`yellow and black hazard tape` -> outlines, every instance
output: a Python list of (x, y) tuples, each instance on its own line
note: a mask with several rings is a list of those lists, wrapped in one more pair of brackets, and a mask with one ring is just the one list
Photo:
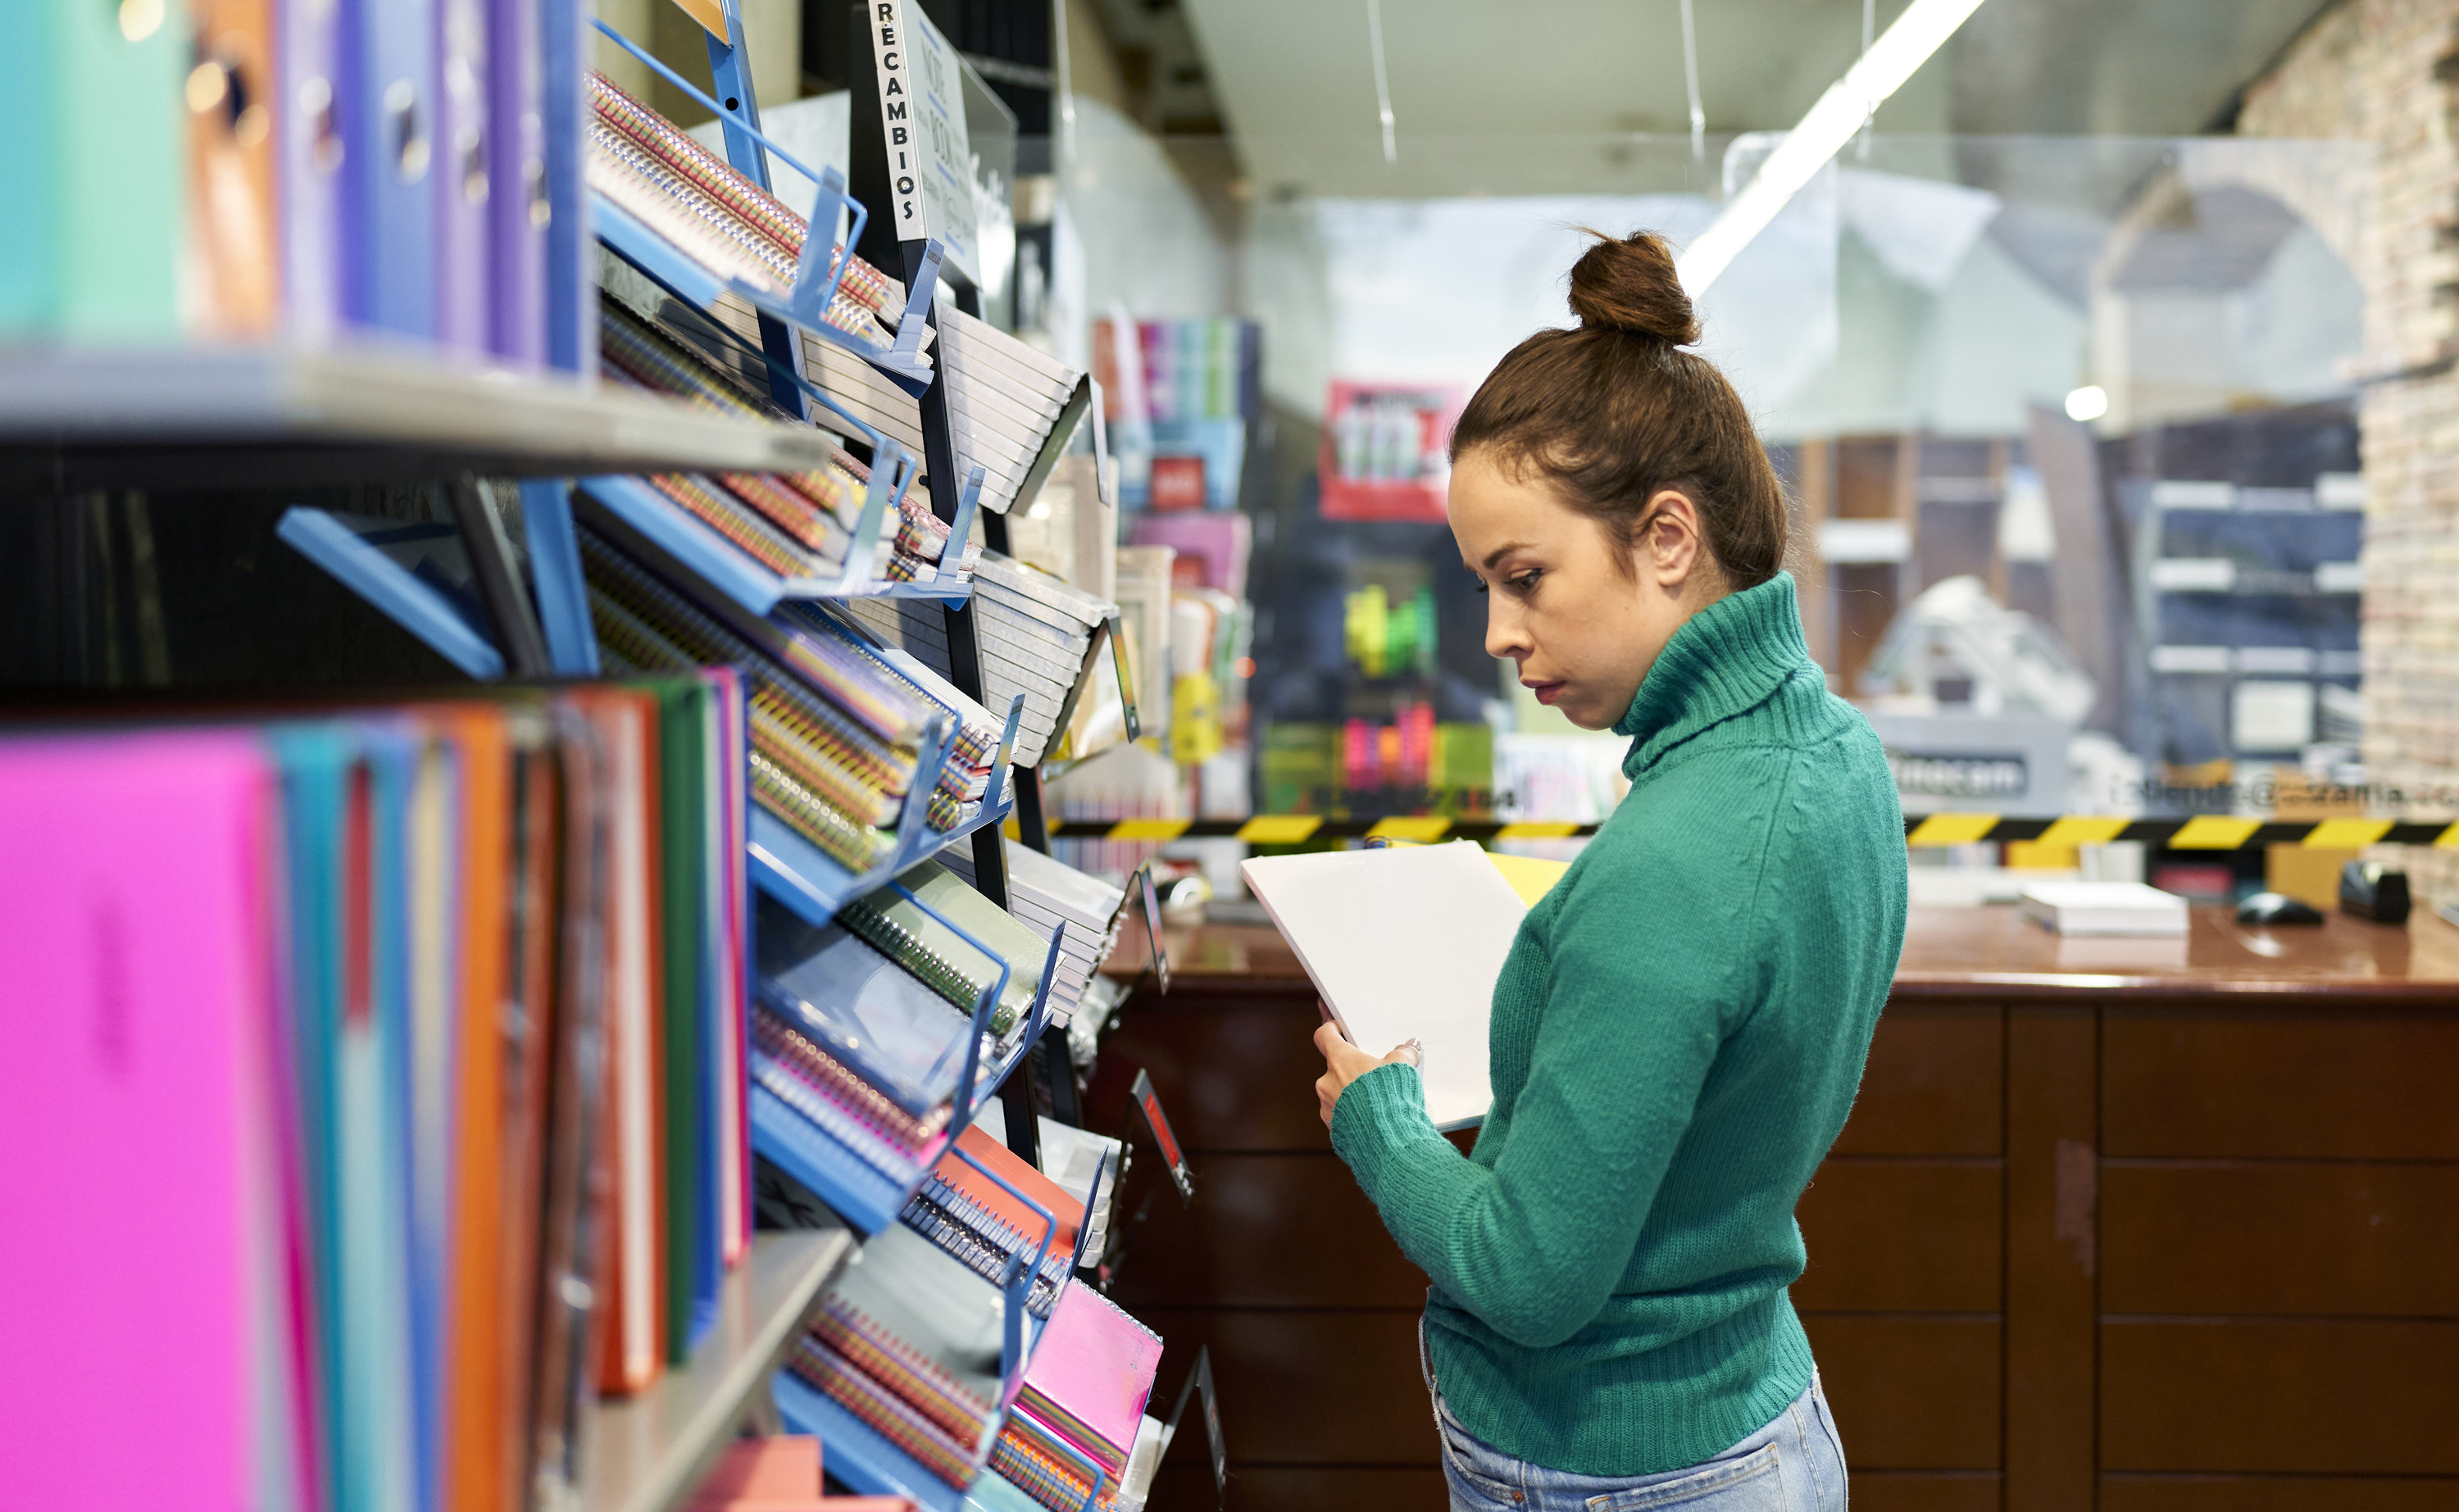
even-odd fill
[[(2356, 850), (2384, 842), (2459, 850), (2459, 823), (2363, 818), (2279, 821), (2212, 815), (2155, 819), (2083, 816), (2022, 818), (1982, 813), (1942, 813), (1905, 818), (1908, 844), (1919, 849), (1982, 842), (2028, 841), (2055, 846), (2137, 841), (2156, 850), (2229, 850), (2284, 844), (2321, 850)], [(1376, 837), (1424, 843), (1449, 838), (1479, 841), (1553, 839), (1594, 835), (1599, 826), (1567, 822), (1454, 819), (1442, 816), (1334, 817), (1312, 815), (1265, 815), (1243, 820), (1139, 818), (1050, 821), (1050, 834), (1076, 839), (1159, 843), (1194, 838), (1237, 839), (1252, 845), (1291, 845), (1321, 840)]]

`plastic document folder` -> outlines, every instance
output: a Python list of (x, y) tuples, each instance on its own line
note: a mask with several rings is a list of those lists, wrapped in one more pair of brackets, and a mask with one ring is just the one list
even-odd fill
[[(27, 1388), (12, 1393), (0, 1440), (0, 1506), (108, 1508), (297, 1505), (295, 1447), (280, 1438), (296, 1377), (277, 1342), (289, 1305), (278, 1251), (282, 1202), (268, 1086), (277, 1033), (265, 898), (274, 788), (267, 761), (250, 741), (212, 733), (110, 742), (26, 742), (0, 752), (0, 947), (11, 966), (0, 1007), (0, 1134), (11, 1155), (0, 1165), (0, 1203), (11, 1237), (0, 1248), (0, 1338)], [(177, 1409), (147, 1414), (143, 1452), (131, 1453), (133, 1390)]]
[(1241, 875), (1285, 936), (1351, 1042), (1377, 1057), (1414, 1036), (1424, 1047), (1421, 1068), (1429, 1117), (1442, 1129), (1479, 1124), (1491, 1103), (1486, 1035), (1493, 989), (1527, 908), (1521, 893), (1474, 842), (1254, 858), (1242, 863)]
[(760, 999), (772, 1012), (917, 1116), (948, 1101), (961, 1073), (970, 1021), (924, 981), (840, 926), (812, 927), (780, 905), (764, 898), (759, 908)]

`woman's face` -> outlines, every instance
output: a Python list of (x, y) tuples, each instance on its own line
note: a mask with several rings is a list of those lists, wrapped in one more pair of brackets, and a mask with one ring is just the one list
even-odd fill
[(1449, 521), (1464, 563), (1489, 599), (1486, 651), (1515, 662), (1520, 682), (1584, 729), (1606, 729), (1623, 717), (1666, 642), (1693, 613), (1721, 595), (1721, 578), (1700, 545), (1696, 506), (1678, 491), (1663, 490), (1650, 499), (1643, 528), (1622, 563), (1623, 553), (1602, 524), (1569, 506), (1541, 473), (1521, 476), (1475, 450), (1458, 460), (1449, 486)]

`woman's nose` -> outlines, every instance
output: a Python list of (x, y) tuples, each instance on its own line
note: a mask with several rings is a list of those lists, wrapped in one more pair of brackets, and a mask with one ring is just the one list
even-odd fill
[(1530, 645), (1520, 617), (1510, 603), (1499, 594), (1489, 598), (1488, 624), (1484, 642), (1487, 653), (1498, 660), (1512, 659), (1525, 655)]

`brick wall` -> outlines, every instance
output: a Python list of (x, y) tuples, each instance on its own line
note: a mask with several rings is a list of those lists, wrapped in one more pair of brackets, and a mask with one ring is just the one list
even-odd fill
[[(2367, 383), (2359, 407), (2368, 493), (2363, 630), (2366, 720), (2364, 758), (2371, 780), (2408, 790), (2459, 788), (2459, 0), (2344, 0), (2319, 19), (2248, 92), (2238, 128), (2242, 136), (2299, 138), (2357, 137), (2376, 145), (2374, 203), (2355, 271), (2366, 292)], [(2404, 857), (2422, 889), (2440, 899), (2459, 898), (2459, 852), (2418, 851)]]

